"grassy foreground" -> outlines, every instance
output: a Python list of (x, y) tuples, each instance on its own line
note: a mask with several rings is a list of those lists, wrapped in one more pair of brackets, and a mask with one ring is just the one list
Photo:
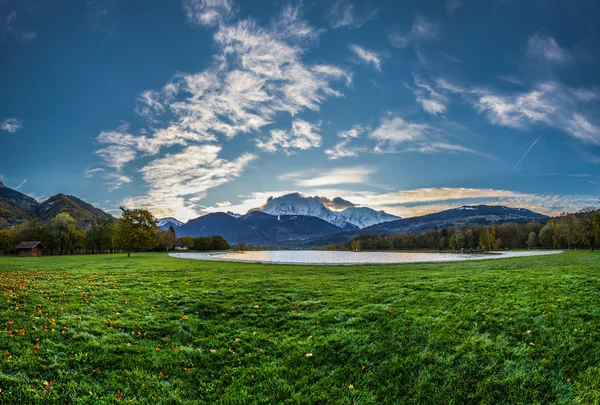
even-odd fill
[(173, 259), (163, 254), (133, 254), (129, 260), (123, 255), (26, 258), (0, 257), (0, 404), (51, 403), (111, 404), (132, 402), (158, 404), (225, 403), (381, 404), (404, 403), (476, 404), (524, 403), (600, 403), (600, 253), (575, 252), (552, 256), (495, 260), (463, 263), (329, 267), (289, 266), (197, 261)]

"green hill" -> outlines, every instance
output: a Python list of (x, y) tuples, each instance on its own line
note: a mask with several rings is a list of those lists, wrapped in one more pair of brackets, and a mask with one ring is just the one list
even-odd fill
[(9, 226), (17, 225), (23, 221), (35, 218), (39, 219), (41, 223), (46, 223), (60, 213), (65, 212), (71, 215), (77, 222), (78, 229), (87, 229), (95, 218), (102, 217), (111, 217), (111, 215), (76, 197), (60, 194), (51, 197), (43, 202), (39, 203), (34, 199), (16, 190), (10, 189), (0, 182), (0, 218), (6, 220)]

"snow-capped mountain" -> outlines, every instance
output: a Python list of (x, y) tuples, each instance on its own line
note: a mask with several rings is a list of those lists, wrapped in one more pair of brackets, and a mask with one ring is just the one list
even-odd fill
[(174, 218), (170, 217), (165, 217), (167, 218), (162, 218), (157, 220), (157, 225), (160, 229), (167, 230), (172, 226), (175, 228), (182, 226), (184, 223)]
[(239, 218), (243, 215), (235, 213), (234, 213), (230, 211), (227, 211), (226, 214), (232, 217), (237, 218)]
[(401, 219), (400, 217), (389, 214), (383, 211), (377, 211), (367, 207), (350, 207), (338, 213), (346, 219), (346, 221), (362, 229), (374, 225)]
[(370, 226), (384, 222), (397, 220), (401, 218), (386, 213), (382, 211), (378, 211), (365, 207), (349, 207), (342, 211), (334, 211), (321, 204), (322, 198), (314, 197), (304, 197), (297, 193), (294, 193), (275, 198), (270, 197), (264, 206), (249, 211), (261, 211), (268, 214), (277, 216), (284, 215), (294, 215), (307, 216), (319, 218), (336, 226), (342, 229), (348, 230)]

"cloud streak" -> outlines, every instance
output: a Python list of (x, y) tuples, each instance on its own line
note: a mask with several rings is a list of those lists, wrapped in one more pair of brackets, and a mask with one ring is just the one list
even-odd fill
[(375, 168), (364, 166), (353, 166), (355, 167), (334, 168), (336, 169), (327, 170), (325, 174), (319, 172), (315, 170), (288, 173), (279, 176), (278, 180), (291, 181), (295, 186), (304, 188), (319, 187), (346, 184), (364, 184), (368, 182), (371, 174), (376, 172)]
[(6, 131), (10, 133), (15, 133), (23, 128), (23, 121), (12, 117), (6, 119), (2, 122), (0, 122), (0, 130), (2, 130)]
[(348, 47), (350, 50), (359, 60), (368, 65), (372, 65), (378, 72), (381, 72), (381, 68), (382, 60), (383, 56), (375, 51), (369, 50), (356, 44), (349, 44)]

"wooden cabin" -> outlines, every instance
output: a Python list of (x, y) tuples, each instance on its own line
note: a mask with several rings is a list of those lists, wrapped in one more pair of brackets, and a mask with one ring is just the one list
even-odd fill
[(17, 252), (18, 251), (20, 256), (29, 257), (37, 257), (41, 256), (42, 252), (46, 247), (39, 241), (26, 241), (20, 243), (16, 248)]

